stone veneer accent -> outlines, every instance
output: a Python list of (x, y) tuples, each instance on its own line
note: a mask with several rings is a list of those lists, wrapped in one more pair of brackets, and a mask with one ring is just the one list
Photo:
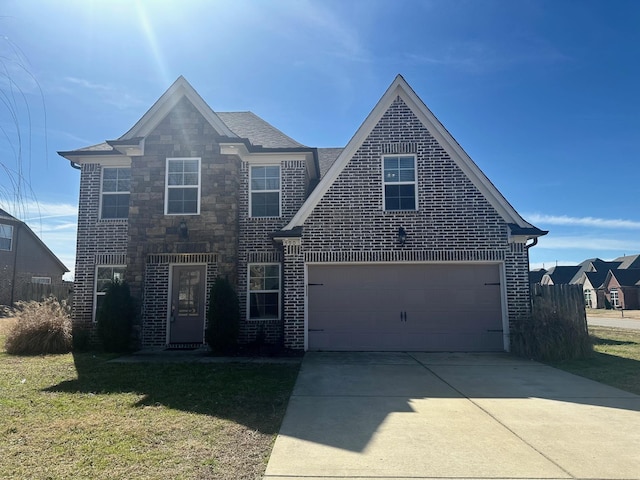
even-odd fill
[[(304, 330), (304, 298), (298, 285), (304, 286), (304, 280), (299, 280), (304, 262), (349, 262), (356, 261), (399, 262), (406, 261), (425, 262), (436, 261), (459, 262), (488, 261), (504, 262), (506, 266), (506, 288), (510, 323), (528, 312), (528, 253), (522, 244), (509, 244), (508, 226), (483, 195), (449, 156), (401, 98), (397, 97), (309, 216), (305, 222), (300, 250), (285, 248), (285, 271), (294, 276), (298, 286), (284, 293), (287, 306), (286, 345), (291, 348), (303, 349), (305, 340), (297, 333)], [(409, 152), (416, 155), (418, 195), (418, 211), (383, 211), (382, 155)], [(404, 227), (408, 235), (406, 245), (399, 245), (396, 239), (399, 226)]]
[[(157, 254), (177, 254), (216, 253), (217, 264), (207, 264), (207, 296), (216, 274), (228, 277), (232, 283), (237, 281), (238, 212), (239, 172), (240, 162), (238, 156), (222, 155), (218, 144), (219, 135), (186, 98), (182, 98), (172, 110), (145, 139), (144, 156), (132, 159), (130, 202), (127, 275), (133, 294), (142, 300), (142, 346), (163, 346), (166, 338), (167, 299), (170, 262), (147, 263), (148, 257)], [(201, 159), (201, 206), (199, 215), (164, 215), (166, 159), (170, 157), (197, 157)], [(189, 234), (188, 239), (179, 239), (178, 226), (183, 219), (187, 225)]]

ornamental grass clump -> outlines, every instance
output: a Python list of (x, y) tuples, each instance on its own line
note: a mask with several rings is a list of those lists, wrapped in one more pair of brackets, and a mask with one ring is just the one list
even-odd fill
[(69, 307), (65, 301), (60, 301), (54, 297), (49, 297), (41, 302), (18, 302), (16, 310), (16, 319), (6, 338), (5, 345), (6, 352), (13, 355), (37, 355), (69, 353), (72, 348), (72, 330)]

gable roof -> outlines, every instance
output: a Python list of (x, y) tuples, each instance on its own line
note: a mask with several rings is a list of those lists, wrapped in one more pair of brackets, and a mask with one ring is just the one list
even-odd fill
[(614, 261), (618, 261), (621, 262), (619, 269), (636, 269), (640, 268), (640, 254), (635, 254), (637, 255), (622, 256), (615, 259)]
[(508, 202), (466, 153), (446, 129), (413, 90), (401, 75), (397, 76), (351, 139), (297, 213), (284, 229), (286, 231), (302, 225), (362, 144), (397, 97), (400, 97), (425, 126), (451, 158), (485, 197), (507, 224), (512, 224), (519, 230), (517, 234), (525, 235), (532, 238), (548, 233), (538, 229), (523, 219)]
[(97, 144), (70, 151), (61, 151), (57, 153), (64, 157), (97, 156), (122, 155), (122, 147), (137, 146), (147, 134), (153, 130), (182, 98), (186, 97), (221, 136), (227, 139), (247, 139), (251, 145), (277, 149), (285, 149), (308, 148), (285, 134), (252, 112), (214, 112), (181, 75), (129, 131), (116, 140), (110, 140)]
[(599, 258), (591, 258), (585, 260), (578, 265), (579, 269), (572, 279), (569, 283), (581, 283), (582, 274), (588, 272), (603, 272), (604, 276), (610, 269), (614, 269), (618, 268), (621, 262), (611, 261), (605, 261)]
[(208, 105), (183, 76), (180, 76), (128, 132), (121, 136), (118, 140), (132, 139), (136, 137), (144, 137), (156, 128), (158, 124), (162, 121), (174, 106), (185, 96), (219, 134), (224, 136), (233, 137), (237, 137), (229, 128)]
[(589, 282), (593, 288), (597, 289), (601, 287), (604, 283), (607, 277), (609, 271), (607, 269), (606, 271), (584, 272), (584, 275)]
[(529, 271), (529, 283), (532, 284), (540, 283), (540, 282), (547, 271), (543, 268), (539, 268), (541, 269), (533, 270)]
[(549, 277), (555, 285), (562, 284), (569, 284), (579, 270), (581, 266), (554, 266), (549, 269), (545, 275)]
[(610, 270), (607, 276), (606, 283), (609, 283), (611, 276), (615, 277), (615, 278), (620, 286), (625, 286), (627, 287), (640, 285), (640, 269), (616, 269), (614, 270)]
[(31, 229), (26, 223), (18, 219), (7, 212), (0, 207), (0, 220), (7, 221), (14, 225), (18, 225), (25, 230), (28, 234), (32, 236), (36, 243), (42, 247), (42, 248), (60, 268), (64, 272), (69, 272), (69, 270), (58, 258), (47, 246)]

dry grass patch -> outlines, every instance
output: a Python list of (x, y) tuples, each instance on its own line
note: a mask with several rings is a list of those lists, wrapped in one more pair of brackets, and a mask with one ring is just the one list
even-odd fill
[[(14, 357), (0, 351), (0, 479), (90, 478), (95, 479), (258, 479), (262, 476), (297, 374), (298, 365), (198, 364), (132, 364), (107, 362), (112, 356), (87, 353), (25, 357)], [(2, 319), (0, 327), (6, 333), (6, 319)]]
[(589, 330), (594, 349), (593, 355), (587, 359), (550, 363), (555, 367), (640, 395), (640, 330), (623, 329), (604, 327), (590, 326)]

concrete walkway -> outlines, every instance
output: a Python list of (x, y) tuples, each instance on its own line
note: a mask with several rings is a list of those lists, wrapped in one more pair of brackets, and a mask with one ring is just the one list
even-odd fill
[(640, 397), (538, 363), (518, 359), (505, 355), (411, 353), (308, 353), (304, 359), (298, 379), (264, 476), (264, 480), (325, 479), (430, 479), (640, 479)]
[(588, 325), (602, 326), (607, 327), (622, 328), (629, 329), (640, 330), (640, 319), (626, 318), (618, 317), (620, 318), (610, 317), (599, 317), (591, 316), (587, 315), (587, 321)]

